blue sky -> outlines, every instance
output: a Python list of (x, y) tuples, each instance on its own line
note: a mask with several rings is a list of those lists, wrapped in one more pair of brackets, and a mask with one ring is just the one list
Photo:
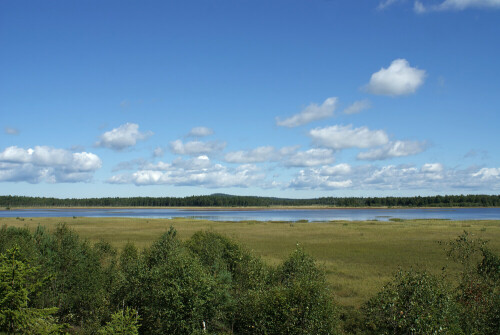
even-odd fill
[(206, 0), (200, 1), (32, 1), (0, 1), (0, 194), (66, 197), (131, 196), (179, 196), (218, 193), (289, 197), (348, 196), (395, 196), (476, 193), (498, 194), (500, 189), (500, 99), (500, 0), (273, 1)]

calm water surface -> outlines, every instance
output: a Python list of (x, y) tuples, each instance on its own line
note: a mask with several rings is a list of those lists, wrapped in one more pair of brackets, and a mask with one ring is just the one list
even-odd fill
[(422, 209), (333, 209), (311, 210), (298, 209), (276, 210), (250, 210), (246, 211), (216, 210), (192, 210), (156, 208), (133, 208), (131, 209), (32, 209), (0, 211), (0, 217), (127, 217), (150, 218), (169, 218), (180, 217), (218, 221), (238, 221), (247, 220), (270, 221), (294, 221), (301, 220), (318, 221), (341, 220), (375, 220), (386, 221), (391, 218), (412, 219), (432, 219), (467, 220), (500, 220), (500, 208), (484, 208)]

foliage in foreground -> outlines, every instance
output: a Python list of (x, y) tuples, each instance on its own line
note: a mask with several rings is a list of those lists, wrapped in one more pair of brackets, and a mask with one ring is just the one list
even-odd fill
[(464, 266), (455, 288), (445, 276), (438, 277), (421, 270), (400, 270), (388, 284), (359, 310), (346, 311), (336, 306), (323, 271), (303, 249), (298, 248), (280, 265), (272, 267), (226, 237), (213, 232), (197, 232), (186, 242), (179, 241), (174, 228), (163, 234), (152, 246), (141, 251), (129, 242), (120, 253), (106, 242), (90, 244), (65, 226), (59, 226), (52, 234), (40, 227), (33, 233), (25, 229), (4, 227), (0, 228), (0, 332), (27, 334), (56, 334), (65, 331), (82, 334), (308, 334), (489, 334), (496, 334), (500, 328), (500, 258), (488, 249), (486, 243), (466, 233), (447, 244), (448, 256)]
[(382, 291), (369, 301), (364, 307), (368, 328), (378, 334), (461, 334), (459, 320), (458, 305), (442, 280), (425, 272), (411, 271), (399, 271), (395, 276), (394, 280), (384, 287)]
[(53, 314), (57, 313), (57, 308), (40, 308), (29, 306), (30, 296), (37, 293), (39, 287), (44, 283), (38, 276), (38, 269), (29, 265), (27, 262), (23, 261), (19, 251), (19, 247), (10, 248), (5, 254), (0, 254), (0, 329), (9, 333), (32, 334), (50, 334), (57, 333), (65, 326), (56, 324)]
[[(12, 308), (16, 314), (28, 309), (37, 321), (53, 322), (54, 330), (33, 330), (27, 333), (43, 334), (60, 331), (62, 322), (70, 325), (70, 332), (86, 334), (136, 333), (147, 334), (330, 334), (337, 333), (338, 324), (333, 297), (326, 283), (324, 275), (310, 256), (299, 249), (278, 268), (270, 267), (237, 244), (218, 234), (206, 232), (197, 233), (188, 242), (181, 242), (173, 229), (162, 235), (151, 247), (141, 251), (128, 243), (120, 254), (107, 243), (101, 242), (91, 245), (65, 226), (59, 226), (53, 234), (40, 227), (32, 234), (26, 229), (0, 228), (0, 250), (3, 265), (13, 249), (20, 263), (15, 266), (33, 270), (22, 277), (23, 286), (18, 285), (11, 290), (25, 298), (17, 305), (1, 306), (1, 315), (10, 313)], [(23, 331), (21, 327), (6, 322), (0, 325), (0, 331)], [(12, 282), (12, 278), (8, 276), (9, 268), (1, 272), (1, 282)], [(9, 296), (4, 289), (0, 294), (1, 302)], [(39, 282), (43, 276), (50, 276), (50, 280)], [(40, 276), (34, 276), (34, 269), (40, 269)]]

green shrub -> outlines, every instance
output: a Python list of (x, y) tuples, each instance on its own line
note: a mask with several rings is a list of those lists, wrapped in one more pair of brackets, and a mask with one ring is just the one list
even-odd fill
[(5, 254), (0, 254), (0, 332), (5, 331), (9, 333), (24, 334), (55, 334), (62, 330), (63, 326), (57, 324), (53, 315), (57, 312), (57, 308), (39, 308), (33, 307), (30, 303), (30, 296), (37, 295), (41, 287), (47, 283), (46, 279), (38, 277), (38, 269), (30, 265), (21, 255), (18, 246), (8, 250)]
[(428, 273), (410, 270), (411, 271), (399, 271), (395, 276), (394, 280), (389, 283), (373, 298), (366, 303), (363, 308), (365, 315), (367, 328), (375, 334), (460, 334), (458, 307), (443, 281)]
[(139, 335), (139, 325), (140, 318), (135, 310), (128, 308), (124, 310), (118, 311), (111, 316), (111, 320), (103, 327), (98, 331), (99, 335)]
[(108, 319), (111, 313), (109, 304), (110, 298), (110, 284), (108, 275), (103, 266), (106, 261), (101, 256), (111, 262), (108, 258), (109, 254), (100, 254), (107, 247), (99, 247), (93, 248), (86, 240), (80, 239), (78, 235), (64, 225), (59, 225), (53, 233), (48, 233), (42, 228), (37, 229), (34, 235), (34, 239), (40, 256), (38, 260), (44, 275), (52, 275), (51, 285), (45, 287), (35, 301), (38, 306), (55, 306), (59, 307), (58, 316), (65, 322), (74, 325), (89, 332), (95, 332), (104, 320)]
[(456, 299), (460, 305), (461, 309), (461, 315), (460, 319), (464, 332), (468, 334), (476, 334), (497, 335), (500, 328), (500, 258), (488, 249), (485, 241), (477, 238), (466, 231), (455, 240), (447, 243), (448, 248), (447, 253), (451, 258), (462, 265), (463, 269), (460, 278), (460, 282), (456, 292)]
[(142, 254), (136, 262), (132, 262), (125, 276), (124, 287), (121, 291), (126, 294), (123, 298), (124, 304), (138, 310), (143, 320), (140, 332), (148, 334), (169, 334), (173, 335), (190, 334), (200, 332), (204, 321), (210, 326), (209, 320), (213, 318), (217, 304), (215, 300), (215, 284), (212, 277), (203, 268), (198, 259), (193, 257), (177, 238), (175, 230), (171, 229)]
[(269, 334), (310, 335), (333, 334), (338, 333), (338, 319), (337, 312), (332, 295), (326, 283), (324, 272), (316, 266), (314, 260), (301, 249), (297, 249), (271, 276), (269, 284), (265, 287), (254, 290), (250, 290), (246, 293), (247, 303), (243, 305), (238, 315), (235, 333), (242, 334)]

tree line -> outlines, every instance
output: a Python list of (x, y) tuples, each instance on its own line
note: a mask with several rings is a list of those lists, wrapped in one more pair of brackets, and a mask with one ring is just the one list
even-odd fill
[(447, 195), (404, 197), (324, 197), (309, 199), (295, 199), (249, 196), (238, 196), (222, 194), (181, 197), (116, 197), (94, 198), (59, 198), (16, 196), (0, 196), (0, 207), (8, 208), (19, 207), (246, 207), (253, 206), (258, 207), (281, 206), (316, 206), (343, 207), (500, 207), (500, 195)]
[(318, 335), (343, 334), (497, 334), (500, 327), (500, 257), (487, 248), (486, 243), (465, 232), (455, 240), (445, 244), (448, 256), (461, 264), (462, 270), (458, 280), (432, 275), (424, 270), (401, 269), (388, 284), (359, 309), (349, 310), (338, 305), (325, 278), (325, 273), (303, 249), (298, 248), (278, 266), (271, 266), (227, 237), (213, 232), (197, 232), (187, 241), (179, 240), (173, 227), (150, 246), (140, 251), (132, 242), (118, 250), (106, 242), (89, 243), (63, 224), (52, 233), (39, 226), (33, 233), (26, 228), (2, 227), (0, 231), (0, 333), (19, 334), (173, 334), (186, 335), (197, 334)]

